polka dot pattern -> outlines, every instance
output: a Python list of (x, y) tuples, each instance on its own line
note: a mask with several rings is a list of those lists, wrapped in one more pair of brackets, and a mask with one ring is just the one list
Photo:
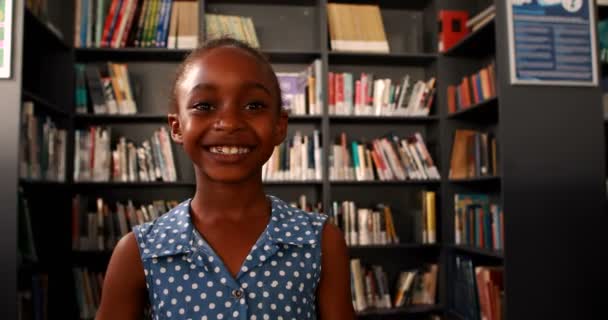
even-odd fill
[(133, 229), (138, 243), (151, 303), (155, 319), (316, 319), (315, 294), (320, 275), (321, 256), (320, 247), (322, 229), (327, 216), (305, 212), (292, 207), (276, 197), (268, 196), (272, 203), (271, 218), (267, 227), (246, 257), (236, 277), (231, 275), (219, 257), (192, 225), (189, 212), (190, 200), (185, 201), (170, 211), (153, 221), (137, 226)]

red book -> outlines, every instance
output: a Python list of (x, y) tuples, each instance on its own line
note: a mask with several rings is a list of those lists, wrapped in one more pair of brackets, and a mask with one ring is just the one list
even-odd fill
[(341, 105), (340, 112), (344, 111), (343, 110), (344, 98), (344, 86), (343, 75), (342, 73), (339, 73), (335, 74), (335, 100), (336, 110), (338, 111), (337, 105)]
[(101, 43), (101, 47), (109, 47), (110, 45), (112, 35), (110, 34), (112, 27), (115, 22), (115, 16), (118, 12), (121, 0), (112, 0), (112, 2), (105, 21), (104, 25), (104, 29), (102, 35)]
[(329, 74), (328, 89), (329, 87), (328, 97), (330, 110), (334, 109), (332, 110), (333, 114), (336, 114), (335, 105), (336, 100), (335, 97), (335, 75), (332, 71)]
[(438, 51), (443, 52), (447, 51), (461, 39), (468, 34), (468, 30), (466, 27), (466, 22), (468, 18), (468, 12), (461, 10), (440, 10), (438, 18), (439, 26), (439, 38)]

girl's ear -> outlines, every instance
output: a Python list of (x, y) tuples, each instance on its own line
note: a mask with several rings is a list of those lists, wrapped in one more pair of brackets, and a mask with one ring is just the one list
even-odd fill
[(288, 119), (288, 115), (286, 111), (285, 110), (281, 110), (280, 112), (276, 131), (274, 144), (275, 146), (280, 144), (285, 140), (287, 132)]
[(180, 125), (179, 118), (177, 113), (170, 113), (172, 114), (168, 114), (168, 121), (170, 128), (171, 133), (171, 137), (174, 142), (178, 144), (182, 144), (183, 143), (183, 139)]

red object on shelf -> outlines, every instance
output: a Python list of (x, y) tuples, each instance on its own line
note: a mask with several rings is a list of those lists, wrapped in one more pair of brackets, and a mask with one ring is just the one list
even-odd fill
[(468, 29), (466, 28), (466, 24), (468, 17), (468, 12), (460, 10), (440, 10), (438, 18), (439, 28), (439, 44), (438, 51), (443, 52), (447, 51), (461, 39), (468, 34)]

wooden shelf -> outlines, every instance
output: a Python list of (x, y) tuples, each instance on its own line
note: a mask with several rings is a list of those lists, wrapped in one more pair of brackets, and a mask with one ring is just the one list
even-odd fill
[(80, 62), (107, 61), (168, 61), (181, 62), (191, 50), (159, 48), (75, 48), (76, 61)]
[(330, 180), (330, 184), (337, 185), (422, 185), (420, 186), (440, 184), (441, 180), (399, 180), (383, 181), (379, 180), (369, 181), (354, 181), (334, 180)]
[(309, 64), (313, 62), (313, 60), (321, 57), (321, 50), (312, 50), (308, 51), (304, 50), (266, 50), (262, 49), (263, 54), (267, 56), (271, 63), (294, 63)]
[(180, 187), (195, 188), (195, 182), (74, 182), (73, 185), (77, 188), (116, 188), (114, 187), (123, 188), (167, 188)]
[(324, 118), (320, 115), (289, 115), (289, 122), (305, 123), (308, 122), (319, 122)]
[(321, 185), (323, 182), (319, 180), (299, 181), (296, 180), (292, 181), (263, 181), (263, 184), (268, 186), (272, 186), (276, 185), (278, 186), (291, 185), (297, 186), (302, 185)]
[(363, 245), (349, 246), (348, 249), (352, 251), (377, 250), (427, 250), (425, 249), (431, 250), (435, 250), (440, 248), (440, 244), (430, 244), (408, 243), (403, 244), (398, 244), (376, 245)]
[(444, 309), (440, 306), (434, 305), (413, 305), (411, 306), (403, 307), (399, 308), (383, 309), (371, 309), (359, 312), (357, 314), (358, 317), (379, 316), (387, 316), (392, 315), (399, 316), (425, 314), (441, 313)]
[(478, 120), (485, 121), (489, 121), (496, 122), (498, 119), (498, 97), (493, 97), (479, 103), (449, 114), (448, 119)]
[(486, 56), (495, 52), (495, 21), (494, 19), (477, 30), (468, 34), (452, 47), (442, 54), (449, 56), (456, 57), (454, 56), (469, 57), (481, 57)]
[(490, 176), (486, 177), (477, 177), (473, 178), (455, 179), (448, 180), (452, 183), (464, 184), (469, 183), (495, 183), (500, 182), (500, 176)]
[(491, 183), (495, 183), (500, 182), (501, 178), (500, 176), (483, 176), (481, 177), (466, 178), (460, 179), (450, 179), (449, 182), (451, 183), (460, 184), (481, 183), (487, 183), (485, 182)]
[(21, 179), (20, 177), (19, 181), (20, 185), (30, 187), (54, 187), (52, 188), (65, 186), (69, 185), (65, 182), (53, 181), (38, 180), (26, 179)]
[(34, 93), (24, 89), (22, 92), (23, 101), (30, 100), (34, 103), (34, 111), (35, 111), (40, 108), (53, 116), (64, 117), (64, 118), (69, 116), (69, 113), (58, 106), (50, 102)]
[(503, 258), (503, 253), (500, 251), (494, 251), (486, 249), (471, 247), (473, 246), (459, 245), (450, 245), (453, 250), (472, 255), (476, 255), (474, 256), (489, 258), (502, 260)]
[[(80, 62), (103, 61), (111, 60), (114, 61), (158, 61), (181, 62), (193, 50), (189, 49), (146, 48), (75, 48), (76, 60)], [(315, 59), (321, 56), (321, 51), (304, 51), (282, 50), (262, 50), (272, 63), (302, 63), (309, 64)]]
[(330, 51), (328, 54), (328, 60), (330, 65), (339, 64), (373, 65), (414, 65), (425, 66), (436, 61), (437, 57), (437, 53), (377, 53), (371, 52), (367, 53), (363, 52), (348, 52)]
[(93, 114), (75, 114), (74, 118), (76, 123), (89, 124), (114, 123), (167, 123), (167, 114), (137, 114), (129, 115)]
[(434, 115), (428, 116), (375, 116), (365, 115), (361, 116), (355, 115), (330, 115), (330, 122), (352, 122), (356, 123), (361, 122), (389, 122), (410, 123), (435, 122), (439, 120), (439, 117)]
[(343, 3), (352, 3), (375, 4), (379, 4), (381, 9), (389, 8), (392, 9), (408, 9), (419, 10), (423, 9), (427, 7), (434, 2), (430, 0), (402, 0), (400, 1), (386, 0), (333, 0), (330, 2)]

